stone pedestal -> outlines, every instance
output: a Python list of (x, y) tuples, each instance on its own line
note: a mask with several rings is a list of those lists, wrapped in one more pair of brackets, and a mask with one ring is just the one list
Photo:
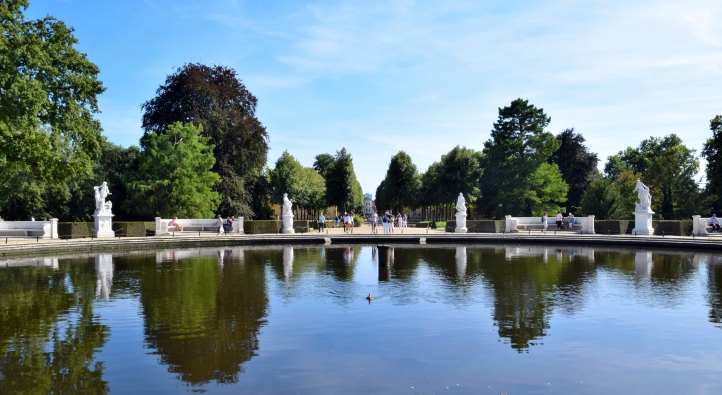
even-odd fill
[(93, 214), (94, 220), (94, 236), (99, 238), (104, 237), (114, 237), (115, 235), (112, 229), (112, 219), (113, 215), (104, 213)]
[(652, 220), (654, 212), (650, 210), (646, 211), (635, 211), (635, 227), (633, 230), (633, 235), (654, 235), (654, 229), (652, 225)]
[(295, 233), (293, 226), (294, 217), (292, 213), (288, 215), (283, 215), (281, 216), (282, 224), (282, 233), (287, 234), (291, 234)]
[(467, 232), (466, 221), (467, 214), (465, 213), (456, 213), (456, 223), (455, 232), (458, 233), (465, 233)]

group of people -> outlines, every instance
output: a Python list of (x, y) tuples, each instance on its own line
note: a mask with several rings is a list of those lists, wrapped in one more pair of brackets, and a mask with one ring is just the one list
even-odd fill
[[(353, 229), (355, 225), (354, 215), (353, 212), (344, 212), (344, 214), (340, 216), (336, 216), (334, 220), (337, 228), (343, 225), (344, 233), (353, 233)], [(326, 218), (323, 213), (320, 213), (318, 223), (319, 232), (323, 232), (326, 228)]]
[(720, 221), (718, 217), (717, 218), (716, 213), (713, 213), (711, 217), (709, 218), (708, 223), (710, 227), (711, 227), (713, 232), (722, 232), (722, 228), (720, 225)]
[[(558, 212), (555, 217), (555, 222), (557, 230), (571, 229), (575, 222), (575, 218), (573, 213), (570, 211), (566, 217), (560, 212)], [(543, 229), (546, 230), (548, 229), (549, 221), (548, 213), (545, 212), (541, 220), (543, 225)]]
[(395, 228), (404, 229), (407, 227), (408, 219), (407, 215), (399, 212), (395, 217), (391, 211), (387, 210), (380, 218), (378, 213), (374, 212), (371, 217), (371, 227), (374, 234), (378, 233), (378, 227), (379, 221), (383, 228), (383, 233), (388, 234), (393, 233)]

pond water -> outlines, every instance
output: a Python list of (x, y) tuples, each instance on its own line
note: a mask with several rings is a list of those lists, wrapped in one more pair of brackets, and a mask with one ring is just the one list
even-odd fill
[(375, 246), (202, 248), (0, 260), (0, 393), (175, 393), (179, 392), (337, 394), (365, 393), (576, 394), (643, 393), (722, 393), (722, 258), (711, 254), (663, 251), (499, 245), (495, 246), (401, 246), (379, 250)]

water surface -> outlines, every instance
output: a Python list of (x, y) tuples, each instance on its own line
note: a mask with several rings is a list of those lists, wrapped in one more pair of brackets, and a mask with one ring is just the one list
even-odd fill
[(398, 247), (382, 251), (373, 246), (325, 247), (245, 247), (186, 249), (0, 260), (0, 393), (176, 393), (180, 392), (338, 394), (369, 393), (572, 394), (643, 393), (722, 393), (722, 258), (709, 254), (662, 251), (524, 246), (463, 246)]

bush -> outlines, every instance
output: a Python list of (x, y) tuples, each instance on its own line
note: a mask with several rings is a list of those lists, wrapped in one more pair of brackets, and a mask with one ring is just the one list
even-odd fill
[(244, 233), (249, 234), (260, 234), (275, 233), (279, 233), (281, 228), (281, 222), (277, 220), (253, 220), (249, 221), (244, 221)]
[(363, 216), (356, 214), (355, 213), (353, 217), (354, 223), (354, 227), (359, 227), (365, 222)]
[[(503, 233), (505, 228), (505, 220), (468, 220), (466, 224), (467, 228), (467, 232), (472, 233)], [(456, 221), (447, 221), (445, 228), (446, 232), (454, 232), (456, 225)]]
[[(634, 225), (633, 226), (633, 221), (625, 220), (595, 220), (595, 233), (600, 234), (630, 234)], [(631, 227), (630, 222), (632, 222)]]
[(653, 221), (654, 232), (656, 235), (689, 236), (692, 232), (692, 220), (660, 220), (658, 221)]
[(58, 222), (58, 236), (61, 238), (88, 238), (93, 236), (94, 222)]
[(114, 222), (112, 226), (116, 236), (121, 237), (143, 237), (147, 235), (147, 224), (152, 224), (154, 233), (154, 222), (128, 221), (130, 222)]

